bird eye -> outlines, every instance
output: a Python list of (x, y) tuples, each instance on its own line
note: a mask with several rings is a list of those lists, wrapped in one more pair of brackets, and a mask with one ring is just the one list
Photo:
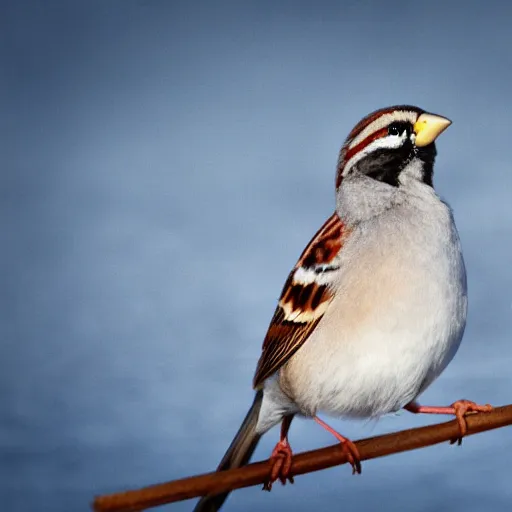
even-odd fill
[(391, 135), (395, 135), (393, 136), (399, 135), (408, 129), (406, 123), (404, 123), (396, 122), (389, 125), (388, 130), (388, 134)]

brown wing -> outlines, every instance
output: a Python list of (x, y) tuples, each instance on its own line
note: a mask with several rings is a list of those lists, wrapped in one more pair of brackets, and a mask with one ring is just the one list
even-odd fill
[(288, 278), (281, 294), (280, 299), (263, 343), (262, 354), (258, 363), (253, 383), (254, 388), (259, 389), (264, 381), (286, 363), (295, 352), (301, 347), (320, 321), (333, 297), (331, 286), (336, 273), (339, 269), (337, 257), (348, 232), (336, 213), (329, 218), (307, 246)]

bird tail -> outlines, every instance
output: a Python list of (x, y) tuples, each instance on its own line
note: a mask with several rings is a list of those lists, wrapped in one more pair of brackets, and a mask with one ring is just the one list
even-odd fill
[[(263, 397), (263, 393), (260, 389), (256, 394), (253, 403), (236, 435), (217, 468), (217, 471), (223, 471), (240, 467), (248, 464), (255, 450), (261, 436), (256, 431), (256, 427)], [(200, 499), (193, 512), (217, 512), (229, 495), (229, 491), (218, 495), (209, 495)]]

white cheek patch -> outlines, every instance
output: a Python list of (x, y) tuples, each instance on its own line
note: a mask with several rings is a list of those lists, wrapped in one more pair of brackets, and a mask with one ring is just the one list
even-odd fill
[(377, 139), (369, 144), (361, 151), (352, 156), (345, 165), (343, 171), (343, 175), (346, 176), (354, 165), (366, 156), (376, 150), (381, 149), (395, 149), (401, 147), (404, 143), (408, 135), (406, 130), (400, 135), (390, 135)]
[(414, 125), (418, 117), (418, 113), (411, 111), (394, 111), (380, 116), (361, 131), (352, 141), (349, 146), (349, 149), (351, 149), (376, 132), (386, 127), (393, 122), (409, 122)]

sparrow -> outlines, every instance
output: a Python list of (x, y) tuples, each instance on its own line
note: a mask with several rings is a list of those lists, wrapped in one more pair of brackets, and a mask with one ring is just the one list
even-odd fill
[[(275, 425), (281, 424), (280, 438), (269, 460), (269, 478), (263, 489), (269, 490), (275, 480), (294, 482), (291, 473), (292, 452), (288, 439), (288, 431), (294, 415), (312, 419), (338, 439), (354, 474), (361, 472), (360, 456), (355, 444), (332, 428), (317, 415), (322, 413), (341, 418), (375, 418), (404, 409), (413, 413), (447, 414), (456, 416), (460, 432), (459, 443), (467, 431), (465, 414), (490, 411), (492, 407), (461, 399), (447, 407), (419, 405), (417, 398), (443, 371), (457, 352), (465, 329), (467, 310), (466, 272), (458, 234), (450, 207), (438, 196), (433, 187), (433, 172), (436, 153), (435, 139), (452, 123), (447, 118), (427, 112), (415, 106), (403, 105), (380, 109), (363, 118), (351, 131), (340, 151), (335, 179), (336, 199), (335, 211), (309, 242), (286, 281), (265, 338), (253, 382), (256, 397), (239, 430), (217, 469), (221, 471), (248, 464), (261, 436)], [(201, 498), (194, 512), (213, 512), (221, 507), (228, 493)]]

